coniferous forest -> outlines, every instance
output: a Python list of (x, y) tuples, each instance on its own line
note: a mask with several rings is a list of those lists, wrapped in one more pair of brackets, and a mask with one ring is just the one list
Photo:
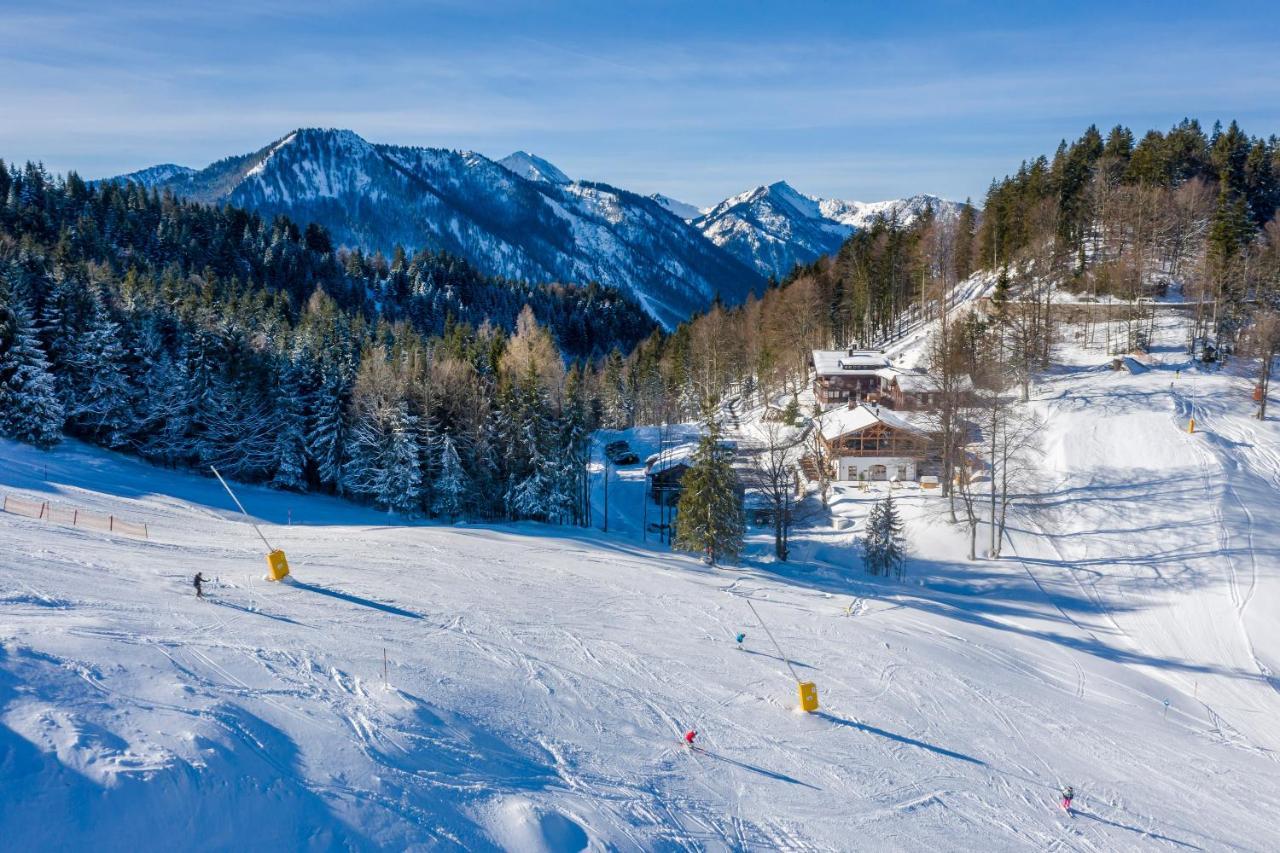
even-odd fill
[(995, 298), (1016, 301), (1004, 318), (1025, 340), (1020, 377), (1046, 362), (1053, 337), (1052, 288), (1098, 297), (1115, 295), (1136, 306), (1160, 282), (1176, 283), (1196, 309), (1189, 351), (1201, 355), (1280, 352), (1280, 140), (1248, 137), (1235, 123), (1208, 131), (1191, 120), (1137, 138), (1124, 126), (1085, 134), (992, 183), (982, 208), (967, 203), (952, 217), (927, 210), (907, 223), (883, 218), (851, 235), (835, 254), (803, 266), (740, 306), (719, 303), (666, 334), (618, 292), (593, 285), (537, 285), (485, 277), (458, 258), (434, 251), (368, 255), (335, 247), (323, 228), (190, 203), (131, 184), (88, 184), (74, 175), (53, 179), (38, 165), (0, 170), (0, 432), (46, 446), (69, 434), (167, 466), (218, 467), (230, 476), (286, 489), (323, 491), (430, 517), (523, 518), (585, 524), (589, 435), (593, 429), (679, 422), (701, 417), (727, 397), (794, 395), (807, 383), (809, 351), (816, 348), (883, 345), (917, 321), (944, 313), (960, 281), (984, 269), (1000, 276)]
[(37, 164), (0, 170), (0, 433), (45, 447), (67, 433), (168, 467), (218, 468), (227, 476), (286, 489), (325, 491), (408, 513), (578, 522), (584, 519), (586, 438), (600, 416), (587, 399), (583, 367), (614, 349), (629, 350), (655, 327), (637, 306), (611, 289), (590, 285), (534, 285), (482, 276), (460, 259), (438, 252), (384, 256), (336, 250), (324, 230), (278, 218), (268, 221), (238, 209), (198, 206), (130, 184), (90, 185), (74, 174), (53, 179)]

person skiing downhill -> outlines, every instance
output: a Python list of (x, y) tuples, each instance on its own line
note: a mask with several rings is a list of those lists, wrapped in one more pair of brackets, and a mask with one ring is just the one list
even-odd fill
[(1063, 809), (1069, 813), (1071, 812), (1072, 803), (1074, 796), (1073, 786), (1067, 785), (1061, 789), (1061, 804)]
[(193, 580), (193, 585), (195, 589), (197, 598), (203, 598), (202, 584), (205, 582), (201, 572), (197, 572)]
[(691, 729), (684, 734), (684, 741), (687, 747), (693, 747), (697, 732)]

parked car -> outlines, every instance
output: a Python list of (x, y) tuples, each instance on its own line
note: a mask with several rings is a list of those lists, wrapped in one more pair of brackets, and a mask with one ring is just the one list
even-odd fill
[(614, 464), (618, 466), (624, 466), (637, 464), (640, 460), (636, 453), (630, 450), (629, 445), (626, 441), (614, 441), (605, 446), (604, 451), (607, 458)]

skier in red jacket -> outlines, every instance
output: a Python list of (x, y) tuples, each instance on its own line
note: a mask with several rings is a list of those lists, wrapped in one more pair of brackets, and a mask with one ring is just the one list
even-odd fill
[(687, 746), (692, 747), (697, 734), (696, 731), (691, 729), (684, 734), (684, 741)]

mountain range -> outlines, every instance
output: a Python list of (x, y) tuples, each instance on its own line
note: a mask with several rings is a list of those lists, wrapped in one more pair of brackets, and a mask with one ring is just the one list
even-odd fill
[(534, 281), (599, 282), (628, 292), (660, 323), (669, 329), (719, 299), (731, 305), (762, 289), (767, 277), (783, 277), (793, 266), (835, 251), (847, 236), (879, 215), (895, 214), (907, 221), (930, 203), (947, 215), (959, 206), (928, 195), (871, 204), (809, 197), (783, 182), (758, 187), (703, 210), (660, 194), (645, 196), (599, 182), (573, 179), (547, 160), (521, 150), (497, 161), (474, 152), (370, 143), (350, 130), (299, 129), (252, 153), (225, 158), (199, 170), (173, 164), (159, 165), (106, 180), (131, 181), (200, 202), (233, 205), (325, 226), (337, 244), (369, 251), (427, 247), (458, 253), (489, 274)]

